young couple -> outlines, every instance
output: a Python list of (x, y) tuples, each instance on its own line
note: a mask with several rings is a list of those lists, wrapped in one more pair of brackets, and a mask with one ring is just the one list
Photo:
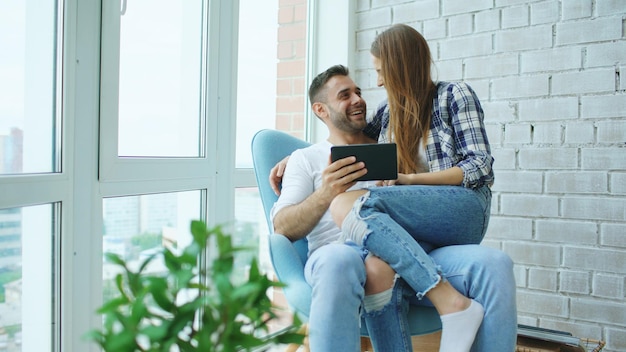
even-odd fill
[[(313, 290), (311, 313), (309, 318), (310, 346), (313, 351), (359, 351), (360, 306), (376, 351), (412, 351), (406, 316), (408, 304), (423, 304), (423, 296), (435, 306), (442, 319), (441, 351), (514, 351), (516, 335), (515, 286), (510, 259), (502, 252), (479, 246), (487, 227), (491, 196), (489, 186), (493, 181), (492, 162), (479, 101), (470, 87), (462, 83), (433, 82), (430, 73), (431, 59), (427, 43), (417, 31), (407, 25), (395, 25), (378, 36), (372, 46), (372, 59), (378, 75), (378, 85), (386, 87), (388, 99), (379, 106), (373, 121), (366, 121), (366, 104), (359, 89), (349, 77), (346, 67), (334, 66), (316, 77), (308, 91), (313, 111), (329, 128), (328, 140), (293, 153), (284, 172), (280, 197), (272, 210), (275, 231), (295, 240), (308, 235), (310, 256), (305, 266), (305, 275)], [(352, 156), (329, 164), (329, 153), (331, 145), (371, 143), (392, 141), (398, 144), (399, 175), (397, 180), (386, 180), (383, 186), (354, 181), (367, 172), (363, 163), (356, 163)], [(274, 177), (282, 176), (279, 166)]]

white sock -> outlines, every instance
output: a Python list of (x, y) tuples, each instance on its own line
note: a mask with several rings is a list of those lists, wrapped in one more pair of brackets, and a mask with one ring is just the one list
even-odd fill
[(466, 309), (462, 311), (443, 315), (440, 317), (442, 322), (442, 334), (439, 352), (465, 352), (469, 351), (475, 338), (477, 332), (482, 322), (484, 314), (484, 310), (481, 304), (471, 299), (471, 305)]

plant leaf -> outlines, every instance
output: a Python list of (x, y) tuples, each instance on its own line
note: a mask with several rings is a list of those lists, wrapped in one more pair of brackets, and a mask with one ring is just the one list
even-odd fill
[(116, 265), (120, 266), (125, 269), (127, 268), (126, 263), (120, 256), (114, 253), (110, 253), (108, 252), (104, 254), (107, 261)]
[(122, 306), (130, 304), (128, 303), (130, 302), (126, 296), (121, 296), (114, 298), (104, 303), (96, 312), (101, 314), (114, 311), (121, 307)]
[(107, 338), (103, 347), (105, 351), (130, 352), (138, 350), (137, 345), (135, 338), (134, 332), (126, 330), (124, 330), (117, 334), (114, 335)]
[(140, 330), (140, 333), (148, 337), (150, 341), (161, 341), (167, 337), (169, 331), (170, 325), (168, 321), (164, 321), (159, 325), (150, 325)]
[(167, 279), (162, 277), (146, 277), (147, 284), (147, 289), (150, 293), (154, 300), (160, 308), (166, 311), (170, 311), (174, 305), (173, 298), (168, 293), (168, 288)]
[[(107, 255), (108, 260), (121, 269), (114, 279), (119, 295), (105, 302), (96, 312), (103, 315), (103, 325), (101, 330), (93, 330), (84, 335), (109, 352), (136, 352), (140, 351), (161, 352), (176, 350), (183, 352), (194, 352), (199, 349), (205, 352), (248, 350), (277, 343), (301, 343), (304, 336), (294, 330), (302, 325), (296, 315), (291, 329), (269, 334), (269, 322), (277, 316), (273, 305), (266, 293), (269, 287), (284, 287), (283, 283), (270, 280), (266, 275), (262, 274), (255, 257), (251, 261), (247, 275), (242, 278), (233, 279), (236, 252), (250, 249), (243, 246), (234, 246), (231, 236), (223, 232), (221, 227), (208, 228), (204, 222), (192, 220), (191, 227), (193, 241), (186, 247), (175, 250), (168, 248), (163, 250), (163, 260), (167, 269), (164, 273), (154, 273), (146, 271), (154, 256), (149, 257), (140, 263), (138, 271), (132, 271), (120, 256), (113, 254)], [(210, 251), (213, 259), (207, 268), (199, 266), (201, 255), (205, 254), (210, 239), (212, 247)]]

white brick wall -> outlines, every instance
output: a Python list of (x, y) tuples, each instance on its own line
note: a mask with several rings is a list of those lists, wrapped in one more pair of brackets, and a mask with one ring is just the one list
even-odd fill
[(516, 263), (515, 272), (518, 289), (518, 319), (520, 323), (568, 331), (577, 336), (606, 340), (605, 351), (626, 351), (626, 37), (626, 0), (417, 0), (357, 0), (356, 27), (356, 65), (352, 70), (372, 108), (384, 95), (376, 85), (368, 51), (375, 34), (394, 23), (407, 23), (419, 30), (429, 42), (437, 67), (437, 78), (441, 80), (465, 80), (475, 88), (484, 107), (488, 132), (495, 159), (496, 182), (493, 188), (492, 219), (484, 244), (506, 251)]

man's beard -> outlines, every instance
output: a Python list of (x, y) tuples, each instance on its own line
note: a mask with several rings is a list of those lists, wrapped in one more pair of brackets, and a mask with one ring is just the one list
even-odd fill
[(362, 131), (365, 127), (367, 123), (363, 120), (356, 121), (349, 118), (346, 113), (340, 113), (332, 109), (329, 109), (330, 113), (330, 119), (333, 125), (337, 128), (345, 132), (353, 133)]

